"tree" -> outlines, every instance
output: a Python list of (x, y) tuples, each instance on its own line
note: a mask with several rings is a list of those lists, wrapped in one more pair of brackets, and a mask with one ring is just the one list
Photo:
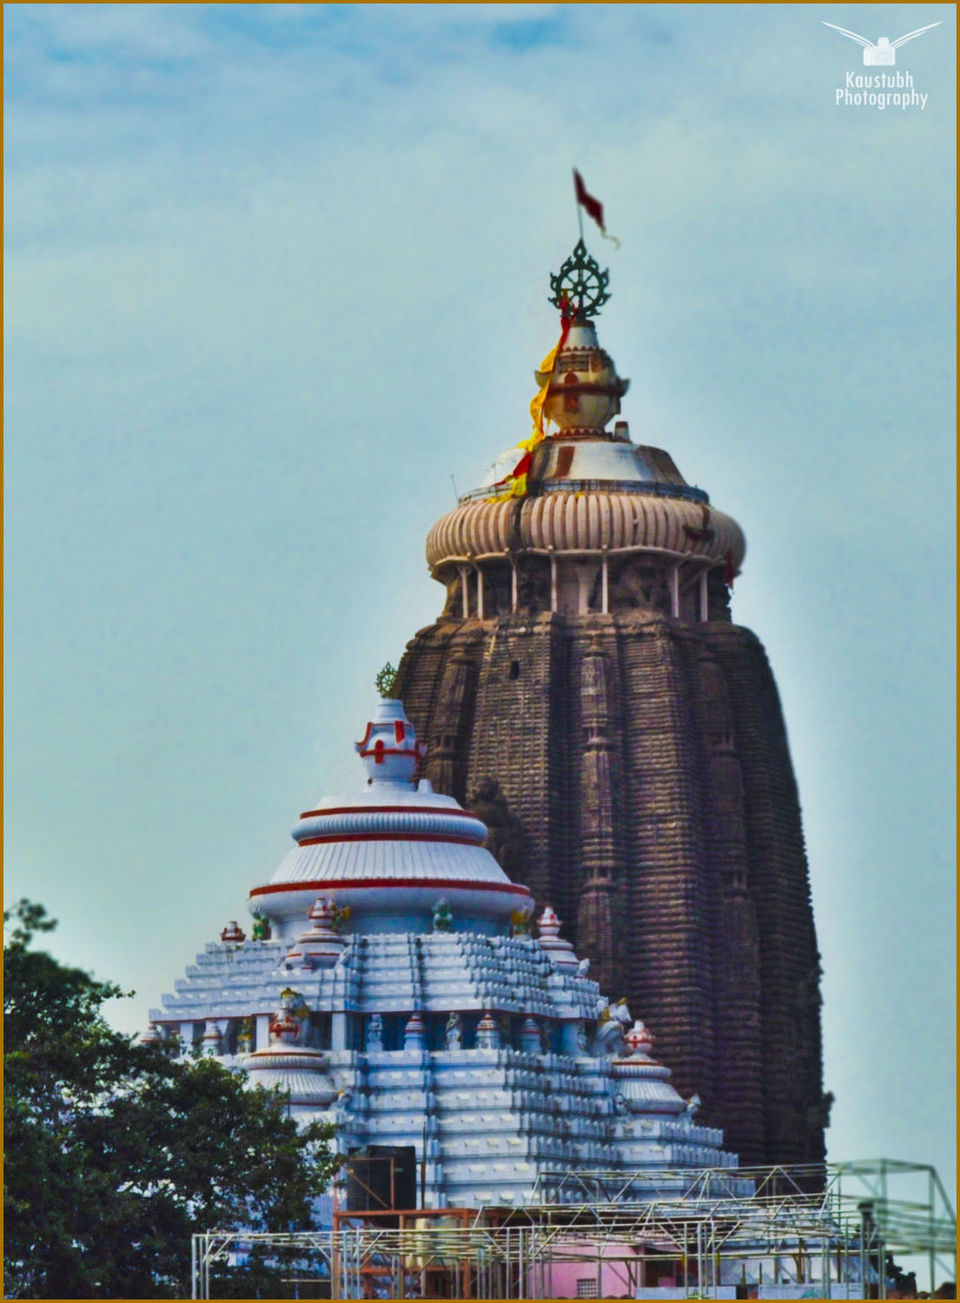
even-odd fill
[(5, 1121), (4, 1187), (6, 1296), (16, 1298), (153, 1298), (189, 1296), (190, 1234), (211, 1229), (285, 1231), (313, 1228), (312, 1207), (337, 1164), (328, 1147), (333, 1128), (316, 1122), (301, 1129), (285, 1112), (283, 1095), (245, 1088), (244, 1079), (211, 1059), (173, 1061), (157, 1046), (140, 1045), (110, 1028), (101, 1014), (104, 1000), (125, 993), (30, 946), (37, 934), (57, 926), (41, 906), (23, 900), (3, 916), (12, 926), (4, 945)]

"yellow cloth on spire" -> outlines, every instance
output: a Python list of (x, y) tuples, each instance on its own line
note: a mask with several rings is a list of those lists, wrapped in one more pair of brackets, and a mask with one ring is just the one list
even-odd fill
[(527, 472), (525, 471), (519, 475), (512, 479), (509, 485), (504, 492), (493, 496), (489, 501), (503, 501), (513, 498), (525, 496), (527, 491)]
[[(551, 382), (553, 371), (558, 353), (566, 337), (566, 330), (560, 339), (543, 360), (536, 377), (544, 381), (529, 405), (533, 424), (533, 431), (528, 438), (519, 442), (516, 447), (530, 454), (545, 436), (543, 410)], [(524, 497), (527, 492), (527, 469), (520, 473), (506, 477), (504, 491), (491, 497), (490, 501), (501, 501), (517, 497)], [(530, 459), (521, 458), (519, 464)]]
[(518, 445), (529, 451), (544, 438), (544, 425), (543, 410), (551, 381), (552, 375), (560, 345), (560, 340), (543, 360), (537, 374), (546, 378), (530, 404), (530, 412), (533, 423), (533, 433), (529, 438)]

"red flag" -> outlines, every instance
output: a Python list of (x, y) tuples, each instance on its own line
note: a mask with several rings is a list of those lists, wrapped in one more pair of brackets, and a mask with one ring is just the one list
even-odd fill
[(492, 485), (493, 488), (499, 488), (527, 473), (532, 465), (532, 451), (526, 451), (511, 472), (506, 476)]
[(514, 468), (511, 474), (515, 479), (521, 475), (528, 473), (532, 464), (532, 459), (533, 455), (532, 451), (527, 451)]
[(597, 223), (601, 230), (605, 235), (605, 228), (602, 203), (589, 193), (578, 170), (574, 169), (573, 174), (577, 201)]

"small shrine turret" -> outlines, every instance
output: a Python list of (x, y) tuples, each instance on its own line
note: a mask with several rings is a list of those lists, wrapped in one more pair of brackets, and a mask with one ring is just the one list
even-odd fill
[(304, 1121), (327, 1116), (337, 1096), (337, 1087), (328, 1072), (329, 1056), (316, 1046), (309, 1043), (310, 1012), (300, 991), (288, 987), (281, 992), (279, 1006), (269, 1020), (268, 1042), (265, 1047), (248, 1054), (243, 1061), (251, 1088), (278, 1089), (289, 1093), (288, 1106), (291, 1115)]
[(289, 968), (302, 967), (308, 969), (335, 965), (347, 944), (341, 933), (346, 912), (338, 907), (332, 900), (322, 897), (317, 899), (308, 916), (311, 926), (298, 940), (293, 948), (287, 955), (285, 963)]

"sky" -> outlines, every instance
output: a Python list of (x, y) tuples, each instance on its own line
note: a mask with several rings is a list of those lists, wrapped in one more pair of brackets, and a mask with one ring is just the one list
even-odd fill
[[(611, 275), (599, 336), (632, 386), (623, 407), (634, 440), (669, 449), (684, 475), (744, 527), (748, 549), (732, 612), (764, 641), (780, 688), (802, 801), (824, 975), (825, 1087), (835, 1093), (830, 1158), (890, 1157), (934, 1164), (954, 1191), (954, 368), (955, 12), (952, 5), (12, 5), (6, 7), (5, 812), (6, 902), (28, 895), (60, 919), (52, 950), (137, 994), (110, 1007), (116, 1026), (135, 1032), (194, 955), (244, 910), (248, 888), (273, 874), (297, 814), (323, 794), (355, 790), (360, 776), (353, 748), (375, 701), (374, 676), (443, 605), (423, 559), (426, 530), (503, 450), (526, 436), (534, 369), (557, 338), (548, 280), (578, 238), (570, 166), (602, 201), (619, 250), (588, 229), (588, 245)], [(923, 108), (838, 104), (849, 75), (908, 73)], [(823, 21), (878, 39), (941, 23), (897, 51), (895, 69), (864, 68), (861, 47)]]

